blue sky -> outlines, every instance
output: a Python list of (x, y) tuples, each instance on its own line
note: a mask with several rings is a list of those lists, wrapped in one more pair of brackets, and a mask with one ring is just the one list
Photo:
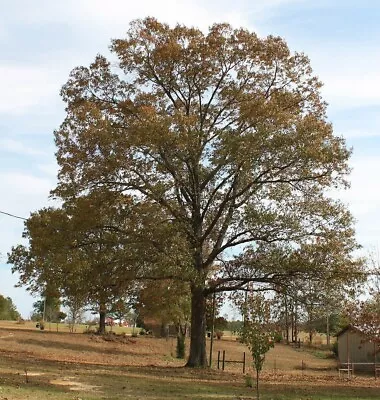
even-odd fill
[[(59, 92), (73, 66), (90, 64), (97, 53), (108, 54), (109, 39), (123, 36), (130, 20), (152, 16), (171, 24), (179, 22), (205, 29), (214, 22), (226, 21), (237, 27), (243, 26), (255, 31), (261, 36), (272, 34), (284, 37), (292, 50), (303, 51), (310, 57), (313, 68), (325, 85), (322, 91), (325, 100), (329, 103), (328, 114), (338, 135), (343, 135), (354, 150), (350, 163), (353, 168), (351, 190), (339, 193), (339, 197), (348, 205), (357, 220), (357, 237), (366, 252), (377, 247), (380, 230), (380, 184), (378, 176), (380, 169), (380, 67), (380, 26), (380, 2), (373, 0), (352, 1), (348, 0), (267, 0), (243, 1), (145, 0), (134, 2), (126, 0), (67, 0), (63, 1), (39, 0), (14, 0), (3, 7), (0, 16), (0, 179), (1, 189), (0, 210), (26, 217), (33, 211), (49, 204), (48, 194), (55, 184), (57, 170), (54, 154), (53, 132), (64, 119), (64, 105), (60, 99)], [(23, 222), (0, 214), (0, 293), (12, 297), (23, 316), (28, 318), (33, 300), (23, 289), (13, 288), (18, 278), (10, 273), (10, 266), (5, 264), (6, 254), (11, 246), (21, 242)]]

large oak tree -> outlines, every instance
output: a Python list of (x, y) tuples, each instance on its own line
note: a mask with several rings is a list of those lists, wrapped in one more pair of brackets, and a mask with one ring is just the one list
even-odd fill
[[(205, 335), (205, 300), (211, 293), (242, 288), (251, 280), (258, 284), (281, 285), (293, 277), (317, 271), (326, 279), (352, 265), (351, 251), (355, 248), (350, 215), (341, 204), (327, 197), (328, 189), (346, 185), (347, 161), (350, 153), (341, 137), (335, 137), (326, 116), (326, 105), (320, 97), (321, 82), (313, 75), (308, 58), (303, 53), (291, 53), (283, 39), (271, 36), (262, 38), (244, 29), (234, 29), (227, 24), (214, 24), (207, 33), (181, 25), (172, 28), (151, 18), (133, 22), (125, 38), (111, 41), (112, 62), (99, 54), (91, 66), (75, 68), (61, 92), (67, 106), (65, 120), (55, 134), (59, 168), (59, 183), (54, 193), (64, 199), (81, 196), (100, 188), (128, 194), (136, 201), (143, 201), (158, 207), (186, 243), (187, 253), (185, 258), (178, 252), (178, 268), (167, 268), (165, 264), (154, 272), (155, 278), (188, 280), (191, 290), (191, 340), (188, 366), (206, 366)], [(340, 255), (325, 262), (326, 274), (318, 265), (318, 251), (324, 246), (329, 247), (332, 240), (339, 244)], [(152, 274), (146, 266), (140, 276)]]

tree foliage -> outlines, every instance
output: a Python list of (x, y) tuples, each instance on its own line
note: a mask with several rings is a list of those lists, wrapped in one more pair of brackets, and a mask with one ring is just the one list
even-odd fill
[(186, 282), (182, 282), (174, 280), (152, 280), (145, 283), (138, 296), (138, 304), (137, 309), (142, 319), (149, 318), (154, 319), (162, 325), (174, 324), (179, 335), (185, 337), (190, 318), (190, 293), (189, 286)]
[(21, 318), (21, 317), (15, 305), (10, 297), (5, 297), (2, 295), (0, 295), (0, 320), (17, 320)]
[[(61, 208), (57, 209), (51, 208), (43, 209), (33, 214), (27, 221), (25, 225), (24, 235), (29, 241), (29, 247), (19, 245), (13, 248), (8, 261), (13, 264), (13, 271), (17, 271), (20, 276), (20, 284), (26, 285), (32, 293), (40, 293), (44, 291), (46, 286), (56, 288), (58, 292), (55, 297), (62, 297), (65, 304), (78, 310), (85, 305), (93, 305), (97, 310), (101, 307), (107, 307), (118, 293), (125, 288), (126, 282), (119, 284), (117, 272), (124, 264), (120, 262), (121, 240), (115, 232), (107, 229), (107, 223), (113, 219), (121, 217), (122, 211), (115, 212), (115, 196), (111, 196), (107, 193), (94, 192), (90, 195), (67, 203)], [(123, 203), (124, 199), (118, 198), (118, 209), (123, 210)], [(127, 269), (123, 269), (124, 279), (127, 274)], [(104, 201), (107, 205), (107, 214), (105, 211)]]
[(346, 311), (349, 320), (352, 325), (357, 328), (363, 333), (371, 340), (380, 344), (380, 294), (376, 292), (376, 294), (366, 300), (352, 302), (347, 306)]
[(262, 294), (250, 294), (242, 305), (243, 313), (245, 318), (245, 322), (240, 332), (240, 337), (242, 342), (247, 345), (251, 353), (254, 367), (256, 371), (256, 387), (257, 399), (259, 399), (259, 378), (265, 359), (266, 353), (274, 346), (274, 342), (273, 338), (275, 333), (271, 319), (271, 301), (267, 300)]

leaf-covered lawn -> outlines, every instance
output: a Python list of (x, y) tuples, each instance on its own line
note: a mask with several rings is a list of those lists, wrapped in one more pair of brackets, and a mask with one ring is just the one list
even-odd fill
[[(246, 386), (241, 366), (229, 364), (224, 371), (214, 369), (210, 370), (188, 369), (183, 367), (184, 362), (171, 357), (175, 350), (170, 340), (139, 337), (135, 340), (107, 341), (89, 335), (46, 332), (5, 328), (0, 329), (0, 400), (19, 400), (70, 399), (74, 400), (127, 399), (160, 399), (171, 400), (178, 399), (217, 400), (224, 399), (243, 400), (255, 398), (254, 390)], [(266, 368), (263, 372), (261, 390), (263, 400), (367, 400), (380, 398), (380, 380), (375, 381), (373, 377), (355, 377), (352, 381), (340, 380), (332, 367), (334, 361), (316, 358), (312, 353), (295, 350), (288, 346), (276, 346), (269, 354)], [(215, 355), (219, 349), (226, 349), (226, 358), (239, 357), (245, 349), (238, 341), (215, 341)], [(303, 359), (307, 367), (303, 372), (296, 367)], [(276, 369), (272, 368), (276, 359)]]

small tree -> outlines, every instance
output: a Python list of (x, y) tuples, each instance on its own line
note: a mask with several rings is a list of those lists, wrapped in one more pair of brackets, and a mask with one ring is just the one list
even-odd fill
[(179, 332), (177, 336), (176, 357), (177, 356), (178, 359), (184, 359), (185, 357), (185, 336), (181, 333), (183, 332)]
[(68, 319), (69, 329), (72, 334), (75, 330), (75, 324), (81, 321), (85, 310), (86, 302), (86, 297), (82, 294), (78, 293), (74, 293), (69, 295), (64, 299), (63, 303), (68, 311)]
[(270, 303), (262, 294), (255, 294), (247, 297), (247, 299), (244, 303), (243, 307), (243, 311), (245, 318), (245, 323), (240, 332), (241, 341), (248, 346), (251, 353), (253, 361), (253, 365), (256, 371), (256, 387), (257, 399), (259, 399), (259, 378), (265, 359), (265, 354), (274, 346), (273, 337), (273, 330), (270, 321)]
[(0, 319), (3, 320), (17, 320), (21, 317), (14, 304), (11, 298), (9, 297), (5, 297), (2, 295), (0, 295)]
[(111, 307), (110, 314), (111, 317), (116, 319), (119, 321), (118, 323), (120, 327), (123, 325), (123, 321), (125, 321), (129, 316), (131, 311), (131, 307), (130, 300), (123, 297), (121, 297), (113, 303)]

